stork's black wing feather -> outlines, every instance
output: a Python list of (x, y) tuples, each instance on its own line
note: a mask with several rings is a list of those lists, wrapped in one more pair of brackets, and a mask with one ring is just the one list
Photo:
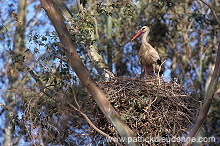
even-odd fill
[(158, 65), (161, 65), (162, 64), (161, 60), (158, 59), (157, 61)]

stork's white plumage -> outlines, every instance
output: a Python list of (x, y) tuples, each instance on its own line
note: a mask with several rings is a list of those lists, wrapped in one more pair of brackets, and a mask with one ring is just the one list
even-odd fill
[(141, 47), (138, 54), (139, 54), (139, 60), (141, 64), (144, 68), (144, 73), (146, 74), (154, 72), (155, 73), (159, 72), (160, 70), (161, 61), (158, 53), (146, 40), (148, 35), (150, 31), (149, 27), (145, 26), (143, 26), (139, 32), (133, 37), (131, 41), (132, 41), (142, 34), (143, 32), (144, 34), (142, 40)]

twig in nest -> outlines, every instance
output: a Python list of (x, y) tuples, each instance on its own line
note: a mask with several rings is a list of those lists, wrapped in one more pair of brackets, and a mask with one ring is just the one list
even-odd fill
[[(197, 108), (193, 99), (189, 94), (186, 94), (184, 87), (178, 84), (176, 80), (171, 80), (170, 82), (164, 81), (162, 77), (154, 78), (143, 79), (139, 78), (115, 77), (116, 78), (111, 78), (111, 80), (99, 83), (99, 86), (104, 90), (105, 90), (111, 103), (119, 113), (126, 121), (138, 135), (145, 137), (154, 137), (163, 135), (176, 136), (182, 135), (182, 134), (187, 132), (188, 128), (191, 124)], [(97, 120), (101, 120), (97, 124), (101, 126), (105, 125), (105, 129), (101, 129), (104, 131), (108, 131), (112, 126), (105, 122), (104, 123), (102, 117), (98, 117)], [(110, 130), (112, 135), (118, 136), (116, 131)], [(158, 83), (158, 79), (160, 80), (160, 84)], [(150, 143), (142, 143), (145, 145)]]
[[(159, 73), (160, 73), (162, 65), (164, 64), (166, 60), (164, 60), (159, 67), (159, 71), (158, 72), (157, 77), (160, 77)], [(160, 78), (159, 80), (159, 85), (160, 83)]]

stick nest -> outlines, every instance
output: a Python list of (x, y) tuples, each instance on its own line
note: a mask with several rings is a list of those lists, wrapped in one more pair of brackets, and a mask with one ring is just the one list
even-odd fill
[[(147, 79), (135, 78), (119, 77), (112, 78), (108, 81), (97, 83), (107, 94), (110, 101), (112, 105), (121, 116), (136, 134), (137, 136), (146, 138), (147, 137), (157, 137), (159, 136), (172, 138), (173, 137), (180, 137), (184, 135), (189, 129), (196, 115), (197, 109), (197, 104), (196, 100), (192, 98), (189, 94), (187, 94), (183, 86), (179, 85), (176, 81), (164, 81), (163, 78), (151, 77)], [(113, 126), (106, 121), (105, 117), (101, 113), (91, 96), (87, 101), (87, 105), (88, 103), (90, 108), (89, 110), (95, 112), (91, 115), (98, 115), (94, 119), (94, 124), (99, 128), (111, 136), (116, 137), (120, 137), (116, 131)]]

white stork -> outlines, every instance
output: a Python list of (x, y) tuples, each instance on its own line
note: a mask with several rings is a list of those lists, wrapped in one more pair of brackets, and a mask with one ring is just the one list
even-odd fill
[(153, 73), (151, 72), (158, 73), (160, 70), (161, 61), (158, 53), (146, 40), (148, 35), (150, 31), (149, 27), (145, 26), (143, 26), (139, 32), (133, 37), (131, 41), (132, 41), (142, 34), (143, 32), (144, 34), (142, 40), (141, 47), (138, 54), (139, 54), (139, 60), (141, 64), (144, 68), (144, 74)]

